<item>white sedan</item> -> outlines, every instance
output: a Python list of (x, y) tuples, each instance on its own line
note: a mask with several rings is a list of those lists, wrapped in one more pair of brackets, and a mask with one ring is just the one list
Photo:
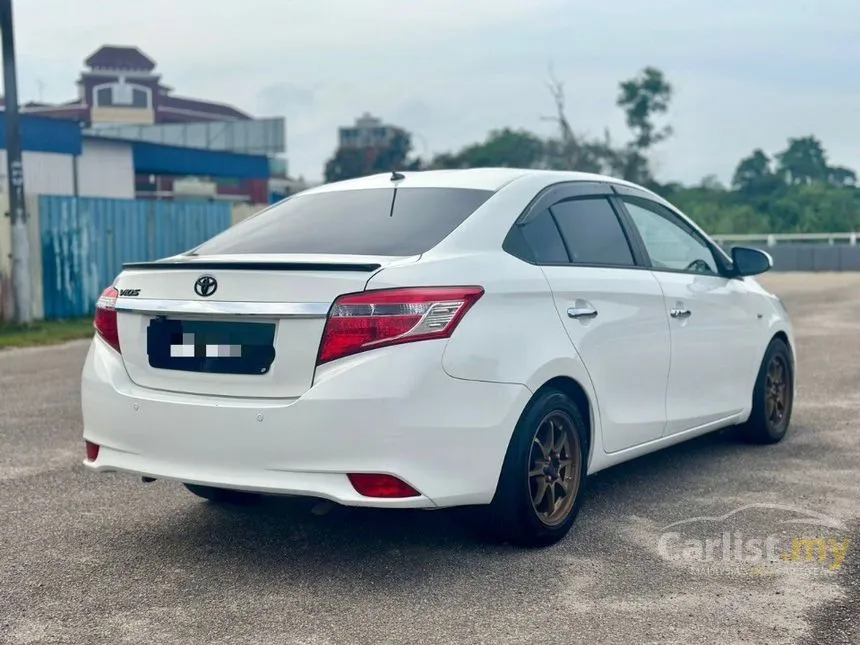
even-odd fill
[(247, 502), (263, 494), (306, 496), (353, 506), (434, 508), (479, 505), (497, 536), (530, 547), (555, 543), (568, 532), (580, 508), (588, 474), (721, 428), (736, 426), (749, 441), (772, 444), (785, 436), (792, 412), (795, 356), (792, 327), (782, 303), (750, 277), (772, 268), (769, 255), (757, 249), (734, 248), (730, 256), (666, 200), (630, 182), (592, 174), (511, 169), (476, 169), (384, 174), (321, 186), (288, 198), (181, 255), (154, 262), (128, 264), (98, 301), (94, 337), (82, 374), (82, 402), (87, 468), (183, 482), (192, 493), (215, 502)]

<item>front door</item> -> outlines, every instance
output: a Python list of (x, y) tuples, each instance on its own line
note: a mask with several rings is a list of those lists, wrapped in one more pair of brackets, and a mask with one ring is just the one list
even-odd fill
[(640, 236), (649, 257), (653, 272), (664, 294), (671, 332), (671, 364), (667, 395), (667, 436), (721, 420), (740, 412), (750, 404), (757, 357), (756, 313), (750, 309), (744, 281), (722, 276), (718, 261), (706, 240), (691, 226), (665, 206), (648, 199), (621, 194), (621, 199)]

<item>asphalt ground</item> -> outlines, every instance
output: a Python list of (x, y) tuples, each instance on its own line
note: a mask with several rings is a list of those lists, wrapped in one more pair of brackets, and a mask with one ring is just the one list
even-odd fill
[[(317, 515), (306, 500), (273, 499), (254, 509), (217, 508), (192, 496), (179, 484), (160, 481), (145, 485), (130, 475), (97, 475), (84, 471), (78, 381), (87, 343), (0, 352), (0, 643), (180, 643), (185, 644), (500, 643), (860, 643), (860, 274), (785, 274), (761, 279), (782, 296), (795, 321), (799, 353), (797, 398), (790, 436), (778, 446), (759, 447), (743, 444), (730, 432), (721, 432), (609, 469), (590, 478), (586, 503), (569, 538), (551, 548), (532, 552), (475, 541), (467, 508), (450, 511), (384, 511), (338, 508)], [(769, 538), (775, 547), (756, 557)], [(677, 521), (729, 515), (672, 526)], [(806, 537), (824, 542), (791, 542)]]

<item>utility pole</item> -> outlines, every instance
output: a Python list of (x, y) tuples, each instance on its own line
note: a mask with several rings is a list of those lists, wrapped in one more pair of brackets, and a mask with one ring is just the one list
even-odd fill
[(15, 306), (16, 322), (26, 325), (31, 322), (31, 285), (29, 242), (25, 197), (18, 101), (12, 6), (12, 0), (0, 0), (0, 36), (2, 36), (2, 48), (5, 112), (7, 171), (9, 187), (9, 205), (11, 217), (12, 265), (12, 282)]

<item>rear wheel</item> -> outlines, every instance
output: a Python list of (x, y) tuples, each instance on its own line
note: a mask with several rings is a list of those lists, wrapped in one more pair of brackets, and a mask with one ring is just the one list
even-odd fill
[(197, 496), (216, 504), (235, 505), (247, 506), (256, 503), (261, 497), (259, 494), (250, 492), (199, 485), (187, 483), (183, 485), (192, 493)]
[(791, 418), (794, 394), (793, 386), (794, 382), (793, 365), (791, 351), (783, 340), (776, 338), (771, 341), (765, 353), (755, 385), (752, 411), (748, 420), (741, 428), (742, 435), (747, 441), (760, 444), (772, 444), (781, 441), (787, 433)]
[(586, 478), (588, 447), (588, 438), (585, 424), (575, 403), (565, 394), (556, 390), (548, 390), (539, 394), (529, 405), (517, 425), (504, 462), (496, 495), (490, 507), (490, 521), (485, 528), (490, 530), (492, 538), (509, 541), (522, 546), (541, 547), (556, 543), (568, 533), (580, 509)]

